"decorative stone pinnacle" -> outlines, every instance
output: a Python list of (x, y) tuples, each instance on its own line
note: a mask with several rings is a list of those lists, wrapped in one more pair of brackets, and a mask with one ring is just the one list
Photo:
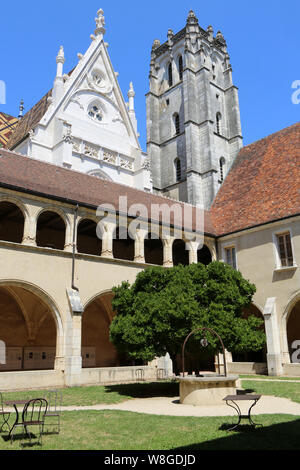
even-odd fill
[(60, 46), (60, 49), (56, 59), (56, 62), (57, 64), (60, 63), (64, 64), (65, 62), (64, 50), (63, 46)]
[(131, 98), (129, 97), (133, 97), (135, 96), (135, 92), (133, 87), (133, 83), (131, 81), (130, 86), (130, 88), (128, 92), (128, 97)]
[(104, 29), (105, 24), (105, 20), (104, 13), (102, 9), (99, 9), (97, 13), (97, 17), (95, 18), (96, 26), (95, 35), (97, 36), (101, 34), (104, 35), (106, 31), (105, 27)]
[(152, 50), (153, 50), (159, 47), (161, 44), (159, 39), (155, 39), (152, 46)]
[(22, 118), (23, 116), (24, 107), (24, 103), (23, 99), (20, 101), (19, 112), (18, 118)]
[(222, 31), (218, 31), (216, 35), (216, 39), (223, 41), (224, 41), (224, 38), (222, 33), (220, 32)]

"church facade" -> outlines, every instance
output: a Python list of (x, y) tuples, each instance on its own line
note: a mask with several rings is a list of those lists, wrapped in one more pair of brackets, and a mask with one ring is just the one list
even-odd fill
[[(170, 266), (216, 260), (230, 264), (258, 287), (252, 304), (246, 312), (263, 317), (267, 340), (266, 349), (255, 355), (233, 356), (228, 351), (229, 371), (300, 376), (300, 278), (298, 266), (300, 253), (300, 183), (299, 160), (300, 124), (296, 124), (243, 148), (237, 88), (234, 84), (226, 41), (219, 31), (215, 37), (211, 26), (202, 30), (194, 13), (190, 12), (184, 29), (175, 34), (169, 29), (165, 44), (155, 40), (151, 51), (150, 89), (147, 95), (147, 155), (141, 149), (138, 138), (133, 85), (129, 84), (128, 103), (124, 100), (104, 42), (105, 22), (103, 11), (99, 9), (89, 49), (79, 59), (76, 69), (65, 75), (63, 68), (65, 60), (63, 46), (59, 51), (53, 88), (31, 110), (18, 120), (5, 148), (0, 149), (0, 248), (2, 261), (0, 271), (0, 340), (7, 350), (5, 364), (0, 364), (0, 383), (3, 390), (158, 379), (172, 373), (166, 359), (159, 359), (148, 365), (132, 364), (118, 355), (109, 338), (109, 327), (114, 314), (111, 306), (112, 288), (124, 281), (134, 282), (137, 273), (151, 265)], [(138, 217), (139, 223), (133, 235), (129, 230)], [(105, 214), (99, 237), (99, 222)], [(186, 226), (186, 213), (192, 222)]]

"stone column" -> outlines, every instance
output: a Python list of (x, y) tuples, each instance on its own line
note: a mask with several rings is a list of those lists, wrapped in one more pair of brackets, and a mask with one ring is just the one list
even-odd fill
[(81, 351), (81, 340), (82, 318), (82, 314), (75, 314), (74, 312), (72, 319), (67, 322), (66, 336), (66, 350), (67, 352), (65, 360), (65, 382), (66, 386), (77, 386), (81, 385), (82, 360)]
[[(68, 220), (67, 221), (65, 233), (65, 240), (64, 251), (69, 252), (73, 252), (73, 237), (75, 218), (74, 220), (75, 215), (73, 214), (69, 214), (70, 220), (70, 224)], [(77, 227), (75, 227), (75, 252), (77, 252)]]
[(145, 263), (145, 257), (144, 253), (145, 239), (148, 233), (148, 231), (140, 229), (138, 229), (136, 234), (135, 241), (135, 254), (134, 261), (140, 263)]
[(27, 245), (33, 246), (37, 246), (36, 243), (36, 231), (37, 225), (36, 214), (33, 214), (29, 213), (25, 218), (23, 235), (22, 244)]
[(163, 265), (165, 267), (173, 267), (173, 257), (172, 248), (174, 240), (174, 238), (170, 237), (164, 237), (162, 241), (163, 241), (163, 255), (164, 260)]
[(275, 376), (282, 375), (283, 371), (282, 366), (282, 360), (280, 344), (280, 338), (277, 318), (276, 313), (276, 298), (268, 298), (263, 312), (265, 321), (265, 326), (267, 342), (267, 356), (268, 374), (271, 376)]
[(189, 264), (198, 263), (198, 250), (199, 242), (198, 242), (193, 241), (189, 242)]
[[(101, 224), (102, 230), (101, 229), (102, 234), (102, 251), (101, 256), (107, 258), (113, 258), (113, 235), (116, 228), (116, 223), (110, 222), (106, 222)], [(100, 232), (98, 235), (98, 227), (97, 229), (97, 236), (101, 235)]]

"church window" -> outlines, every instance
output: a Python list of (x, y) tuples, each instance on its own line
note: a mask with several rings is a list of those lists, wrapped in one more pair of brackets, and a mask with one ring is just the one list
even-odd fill
[(179, 158), (178, 157), (175, 161), (176, 180), (176, 182), (180, 182), (182, 178), (181, 162)]
[(279, 257), (280, 257), (281, 267), (288, 267), (293, 266), (294, 262), (293, 258), (293, 254), (291, 241), (291, 237), (289, 232), (277, 235), (277, 241)]
[(176, 135), (179, 135), (180, 133), (180, 118), (178, 113), (177, 113), (175, 114), (174, 115), (174, 119), (175, 129)]
[(102, 113), (98, 105), (94, 104), (90, 109), (88, 113), (89, 116), (93, 119), (97, 121), (101, 122), (103, 118), (102, 117)]
[(180, 55), (178, 60), (178, 64), (179, 78), (181, 81), (183, 78), (183, 59), (181, 55)]
[(96, 71), (93, 75), (93, 80), (94, 82), (98, 87), (101, 83), (102, 79), (101, 75), (97, 72)]
[(223, 183), (224, 179), (224, 173), (225, 163), (225, 159), (226, 158), (222, 157), (220, 159), (220, 182)]
[(221, 133), (221, 120), (222, 118), (221, 113), (217, 113), (216, 118), (216, 126), (217, 134), (220, 135)]
[(170, 88), (173, 84), (173, 78), (172, 63), (170, 63), (168, 67), (168, 81)]

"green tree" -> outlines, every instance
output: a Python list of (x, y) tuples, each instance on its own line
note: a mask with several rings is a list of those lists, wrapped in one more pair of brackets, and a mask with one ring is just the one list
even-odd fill
[[(243, 278), (240, 272), (235, 270), (227, 264), (219, 262), (214, 262), (206, 267), (201, 264), (194, 264), (187, 266), (180, 265), (169, 269), (158, 267), (151, 267), (139, 273), (135, 281), (131, 286), (127, 281), (113, 289), (114, 295), (112, 305), (116, 313), (110, 328), (110, 339), (121, 354), (125, 354), (134, 359), (141, 359), (145, 361), (150, 361), (157, 357), (169, 353), (174, 363), (176, 355), (180, 354), (183, 343), (189, 333), (199, 327), (207, 327), (216, 331), (222, 339), (227, 350), (239, 353), (247, 351), (259, 351), (265, 343), (265, 335), (262, 328), (263, 320), (252, 315), (247, 318), (243, 318), (243, 308), (249, 305), (256, 290), (255, 286)], [(211, 352), (216, 352), (220, 347), (218, 339), (208, 333), (206, 334)], [(199, 350), (199, 339), (204, 336), (200, 333), (194, 337), (190, 348), (195, 347), (197, 341)]]

